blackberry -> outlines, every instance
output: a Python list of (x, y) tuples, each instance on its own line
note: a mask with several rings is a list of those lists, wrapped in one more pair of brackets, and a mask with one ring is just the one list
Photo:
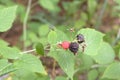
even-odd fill
[(84, 42), (85, 42), (84, 37), (82, 34), (79, 34), (75, 37), (77, 38), (77, 42), (80, 44)]
[(74, 55), (78, 52), (79, 46), (80, 45), (76, 42), (71, 42), (69, 46), (69, 50), (74, 53)]

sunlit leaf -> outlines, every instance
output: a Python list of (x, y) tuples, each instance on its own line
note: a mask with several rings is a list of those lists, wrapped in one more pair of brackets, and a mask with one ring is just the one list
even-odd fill
[(85, 39), (85, 45), (86, 45), (84, 53), (85, 54), (92, 56), (97, 54), (98, 50), (103, 39), (104, 34), (101, 33), (93, 29), (87, 28), (86, 29), (82, 29), (77, 33), (79, 34), (83, 34)]
[(12, 27), (12, 24), (14, 20), (15, 19), (17, 6), (11, 6), (13, 7), (4, 8), (0, 10), (0, 32), (2, 32), (6, 31)]
[(116, 63), (112, 63), (112, 64), (108, 66), (103, 75), (103, 78), (114, 79), (120, 79), (120, 62), (114, 62)]
[(112, 63), (115, 57), (115, 53), (113, 49), (108, 43), (104, 42), (102, 42), (98, 51), (98, 54), (92, 57), (97, 61), (95, 62), (98, 62), (100, 64), (105, 64)]

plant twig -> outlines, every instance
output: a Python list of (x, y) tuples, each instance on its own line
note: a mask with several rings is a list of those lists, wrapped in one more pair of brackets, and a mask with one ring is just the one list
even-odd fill
[(115, 45), (120, 39), (120, 28), (117, 34), (117, 36), (115, 40), (112, 44), (112, 46), (116, 46)]
[(20, 54), (31, 53), (29, 52), (33, 52), (37, 49), (31, 49), (33, 50), (23, 51), (25, 52), (20, 52)]
[(98, 29), (101, 24), (101, 21), (103, 17), (103, 15), (107, 6), (107, 1), (109, 0), (104, 0), (104, 3), (101, 11), (99, 16), (95, 25), (95, 29)]
[(56, 65), (56, 61), (54, 59), (53, 64), (52, 75), (54, 78), (56, 76), (55, 69)]
[(26, 49), (26, 45), (27, 33), (27, 22), (30, 11), (32, 0), (29, 0), (28, 3), (27, 10), (24, 18), (23, 27), (23, 42), (24, 40), (23, 44), (24, 52)]

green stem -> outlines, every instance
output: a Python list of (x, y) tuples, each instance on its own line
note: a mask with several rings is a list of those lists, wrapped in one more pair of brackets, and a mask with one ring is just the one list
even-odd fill
[(26, 45), (27, 33), (27, 22), (30, 11), (32, 0), (29, 0), (28, 3), (27, 10), (24, 18), (23, 27), (23, 39), (24, 43), (23, 41), (23, 47), (25, 51), (26, 49)]
[(116, 38), (112, 44), (112, 46), (115, 46), (118, 41), (120, 40), (120, 28), (119, 30)]
[(101, 24), (101, 21), (103, 17), (103, 15), (107, 6), (107, 1), (109, 0), (104, 0), (104, 3), (101, 11), (99, 16), (98, 17), (97, 21), (95, 25), (95, 29), (98, 29)]

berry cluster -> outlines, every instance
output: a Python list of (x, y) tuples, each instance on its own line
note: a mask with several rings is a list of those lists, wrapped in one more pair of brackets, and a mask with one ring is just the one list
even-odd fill
[(68, 48), (72, 53), (73, 51), (74, 55), (78, 52), (79, 48), (79, 44), (83, 43), (84, 41), (85, 43), (84, 36), (82, 34), (78, 34), (76, 37), (76, 40), (78, 41), (73, 42), (63, 41), (63, 42), (59, 44), (63, 49), (67, 50)]

